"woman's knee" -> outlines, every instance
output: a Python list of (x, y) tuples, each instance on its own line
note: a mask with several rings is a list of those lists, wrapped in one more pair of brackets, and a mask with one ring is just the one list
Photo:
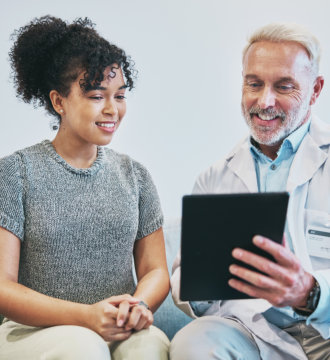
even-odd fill
[(67, 325), (69, 326), (62, 326), (54, 327), (53, 336), (55, 336), (56, 343), (54, 347), (45, 352), (44, 356), (41, 358), (44, 360), (51, 360), (61, 358), (68, 360), (110, 360), (110, 352), (107, 344), (98, 334), (91, 330), (83, 327)]
[(129, 338), (127, 340), (115, 343), (110, 346), (112, 360), (168, 360), (168, 352), (170, 343), (166, 335), (159, 329), (151, 325), (148, 329), (142, 330), (135, 333)]
[(1, 351), (0, 360), (10, 360), (14, 359), (19, 360), (35, 360), (33, 359), (48, 360), (62, 359), (69, 360), (110, 360), (110, 352), (107, 343), (97, 334), (91, 330), (83, 327), (66, 325), (43, 328), (33, 327), (20, 324), (10, 321), (0, 327), (1, 338), (0, 345)]

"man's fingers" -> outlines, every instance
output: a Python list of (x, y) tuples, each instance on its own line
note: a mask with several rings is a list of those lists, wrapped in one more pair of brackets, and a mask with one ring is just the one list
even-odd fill
[(243, 267), (236, 265), (231, 265), (229, 268), (230, 273), (250, 283), (251, 284), (264, 289), (278, 290), (280, 286), (278, 282), (270, 277), (266, 276), (254, 271), (252, 271)]
[(254, 298), (262, 298), (268, 300), (269, 300), (270, 296), (270, 292), (264, 290), (236, 279), (230, 279), (228, 282), (229, 285), (235, 289), (250, 296)]
[(291, 267), (293, 263), (297, 262), (296, 261), (295, 257), (291, 251), (287, 248), (284, 246), (264, 237), (258, 235), (253, 237), (253, 241), (254, 245), (265, 251), (273, 256), (273, 257), (277, 262), (277, 263), (286, 267)]
[[(242, 249), (234, 249), (232, 253), (233, 257), (238, 260), (247, 264), (277, 280), (285, 284), (289, 285), (292, 283), (291, 272), (284, 266), (280, 265), (275, 262), (261, 256)], [(241, 277), (246, 279), (240, 275), (237, 276)]]
[(252, 297), (256, 298), (260, 298), (264, 299), (268, 301), (273, 305), (279, 307), (284, 306), (285, 304), (285, 300), (286, 300), (284, 296), (275, 292), (259, 288), (250, 284), (246, 283), (236, 279), (230, 279), (228, 282), (229, 285), (235, 289)]

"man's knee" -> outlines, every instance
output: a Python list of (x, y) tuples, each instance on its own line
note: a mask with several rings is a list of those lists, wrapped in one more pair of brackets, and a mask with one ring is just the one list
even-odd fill
[(251, 335), (239, 324), (235, 320), (221, 318), (213, 316), (207, 316), (195, 320), (182, 329), (177, 333), (172, 341), (170, 348), (170, 358), (173, 360), (190, 360), (229, 359), (259, 359), (259, 351)]

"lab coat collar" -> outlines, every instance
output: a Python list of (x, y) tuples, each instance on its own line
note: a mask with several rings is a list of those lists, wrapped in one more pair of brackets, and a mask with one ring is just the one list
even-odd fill
[(317, 117), (313, 117), (310, 128), (310, 131), (306, 134), (299, 147), (292, 164), (291, 167), (287, 183), (287, 191), (292, 192), (297, 187), (309, 181), (324, 162), (327, 159), (328, 155), (321, 147), (330, 143), (330, 125), (320, 121)]
[(231, 152), (227, 158), (227, 164), (230, 169), (241, 179), (247, 188), (248, 192), (258, 192), (257, 178), (256, 175), (254, 160), (249, 149), (249, 142), (247, 138), (245, 138), (244, 141), (240, 142), (238, 146)]

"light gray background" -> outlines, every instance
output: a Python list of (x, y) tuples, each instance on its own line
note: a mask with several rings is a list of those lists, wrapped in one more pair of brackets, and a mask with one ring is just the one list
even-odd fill
[(261, 25), (274, 21), (288, 21), (301, 23), (307, 27), (320, 39), (323, 49), (321, 71), (325, 78), (325, 86), (318, 102), (314, 107), (314, 112), (327, 121), (330, 115), (328, 111), (330, 74), (330, 3), (326, 0), (234, 0), (230, 1), (210, 0), (119, 0), (82, 0), (78, 1), (62, 0), (14, 0), (1, 3), (0, 26), (0, 90), (1, 96), (0, 157), (47, 138), (53, 139), (55, 133), (50, 130), (50, 119), (43, 110), (17, 100), (9, 77), (10, 71), (7, 54), (11, 46), (10, 35), (14, 29), (24, 25), (34, 17), (50, 14), (70, 21), (77, 17), (90, 17), (97, 25), (97, 29), (103, 36), (126, 50), (135, 60), (139, 75), (135, 90), (128, 95), (128, 112), (114, 140), (109, 146), (118, 151), (126, 153), (146, 165), (153, 177), (159, 192), (166, 218), (180, 215), (182, 194), (190, 193), (196, 176), (209, 165), (225, 155), (247, 131), (240, 109), (241, 73), (241, 52), (248, 34)]

